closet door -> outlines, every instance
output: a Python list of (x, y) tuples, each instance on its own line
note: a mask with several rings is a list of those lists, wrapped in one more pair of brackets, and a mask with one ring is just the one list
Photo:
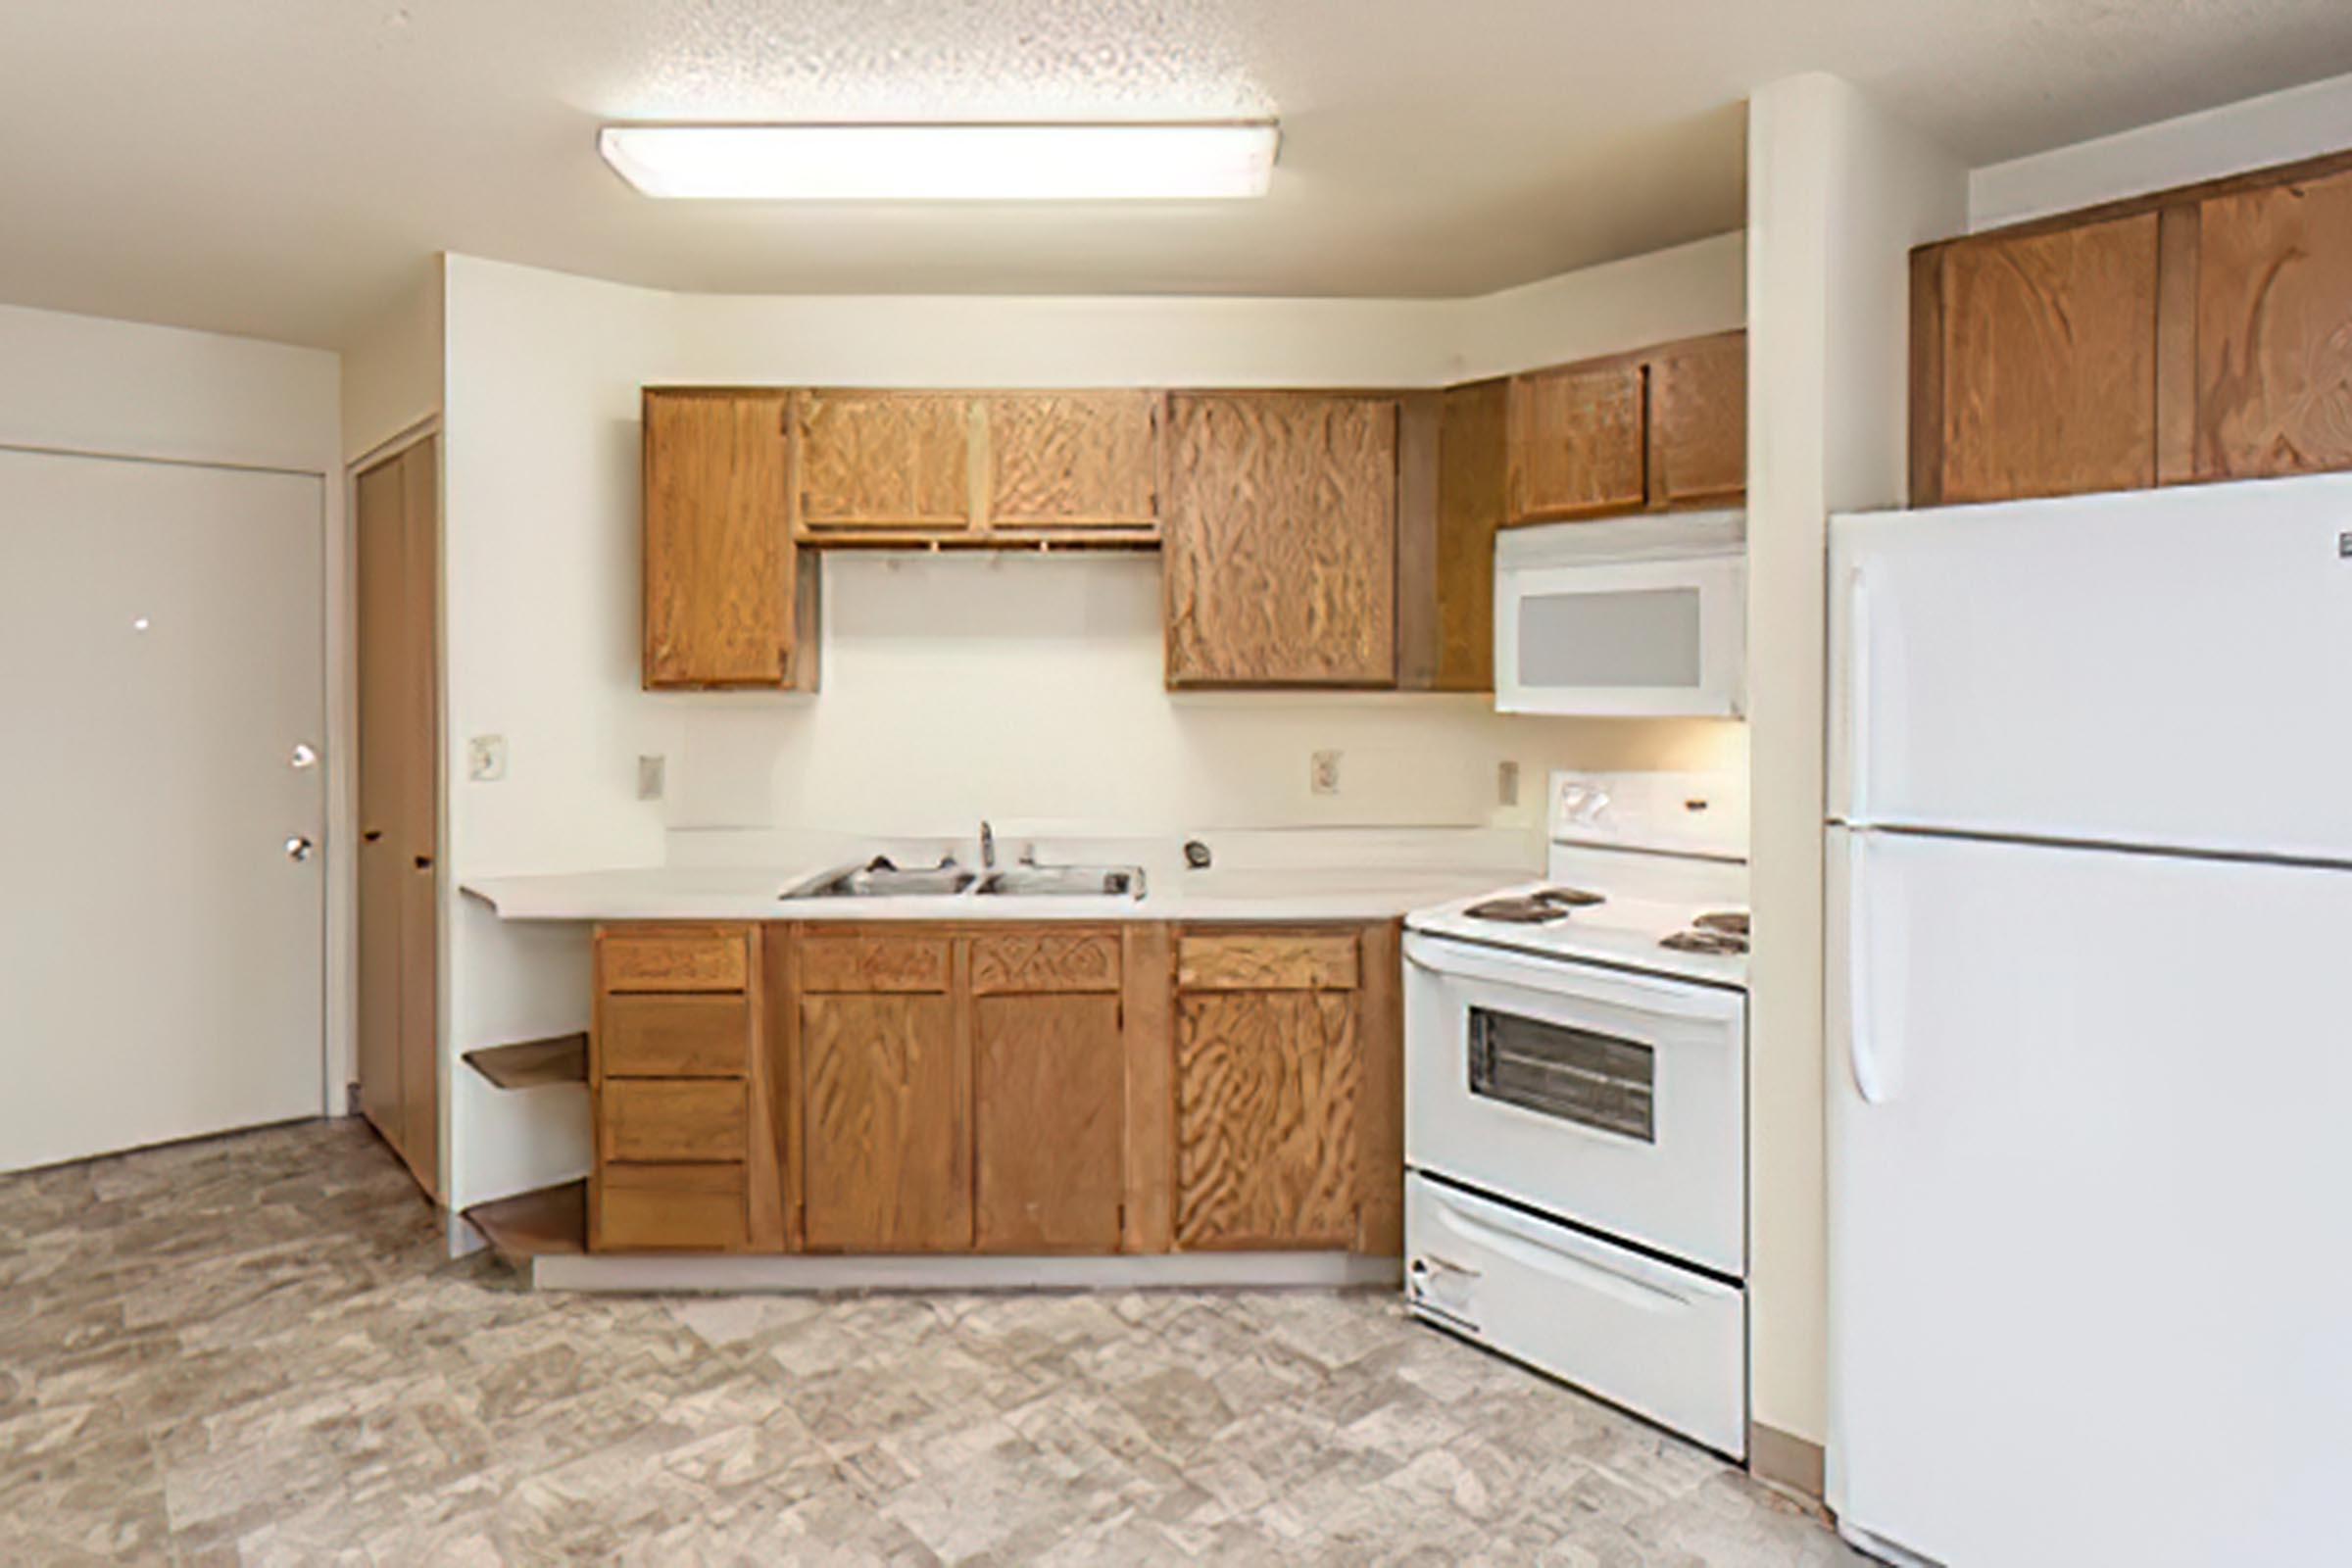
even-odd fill
[(357, 496), (359, 750), (359, 1060), (362, 1110), (429, 1192), (438, 1192), (439, 1084), (437, 971), (439, 794), (437, 645), (437, 441), (429, 438), (361, 474)]

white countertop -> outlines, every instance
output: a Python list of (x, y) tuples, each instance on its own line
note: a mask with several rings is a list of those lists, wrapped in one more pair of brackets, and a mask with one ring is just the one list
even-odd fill
[(794, 869), (666, 867), (567, 874), (466, 879), (463, 890), (492, 906), (501, 918), (522, 920), (980, 920), (1351, 921), (1384, 919), (1525, 880), (1524, 869), (1399, 867), (1263, 867), (1152, 872), (1144, 898), (989, 896), (784, 899), (781, 893), (821, 873), (826, 865)]

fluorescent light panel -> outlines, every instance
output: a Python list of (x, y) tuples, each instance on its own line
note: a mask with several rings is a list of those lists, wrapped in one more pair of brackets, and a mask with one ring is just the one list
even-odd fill
[(600, 151), (612, 168), (643, 193), (661, 198), (830, 201), (1071, 201), (1132, 199), (1216, 199), (1264, 195), (1279, 140), (1273, 122), (1245, 122), (1046, 124), (922, 124), (609, 125), (600, 132)]

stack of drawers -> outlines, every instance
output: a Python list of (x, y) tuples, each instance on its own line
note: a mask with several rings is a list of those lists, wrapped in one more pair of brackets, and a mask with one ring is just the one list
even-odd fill
[(603, 928), (596, 942), (596, 1006), (590, 1062), (597, 1149), (588, 1208), (591, 1250), (736, 1250), (747, 1247), (751, 1233), (750, 1196), (758, 1004), (758, 956), (753, 927), (665, 923), (659, 926)]

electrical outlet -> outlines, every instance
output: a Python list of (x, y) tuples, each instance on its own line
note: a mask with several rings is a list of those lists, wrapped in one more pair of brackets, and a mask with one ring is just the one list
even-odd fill
[(1313, 794), (1320, 796), (1337, 796), (1341, 789), (1340, 769), (1342, 755), (1338, 750), (1315, 751), (1310, 758), (1310, 787)]
[(1519, 803), (1520, 785), (1520, 768), (1516, 760), (1503, 760), (1498, 763), (1496, 777), (1496, 796), (1498, 806), (1505, 808), (1514, 807)]
[(502, 781), (507, 772), (507, 741), (503, 735), (484, 735), (469, 738), (466, 745), (466, 771), (468, 780), (480, 782)]
[(640, 755), (637, 760), (637, 798), (645, 803), (663, 800), (665, 785), (665, 757), (659, 755)]

